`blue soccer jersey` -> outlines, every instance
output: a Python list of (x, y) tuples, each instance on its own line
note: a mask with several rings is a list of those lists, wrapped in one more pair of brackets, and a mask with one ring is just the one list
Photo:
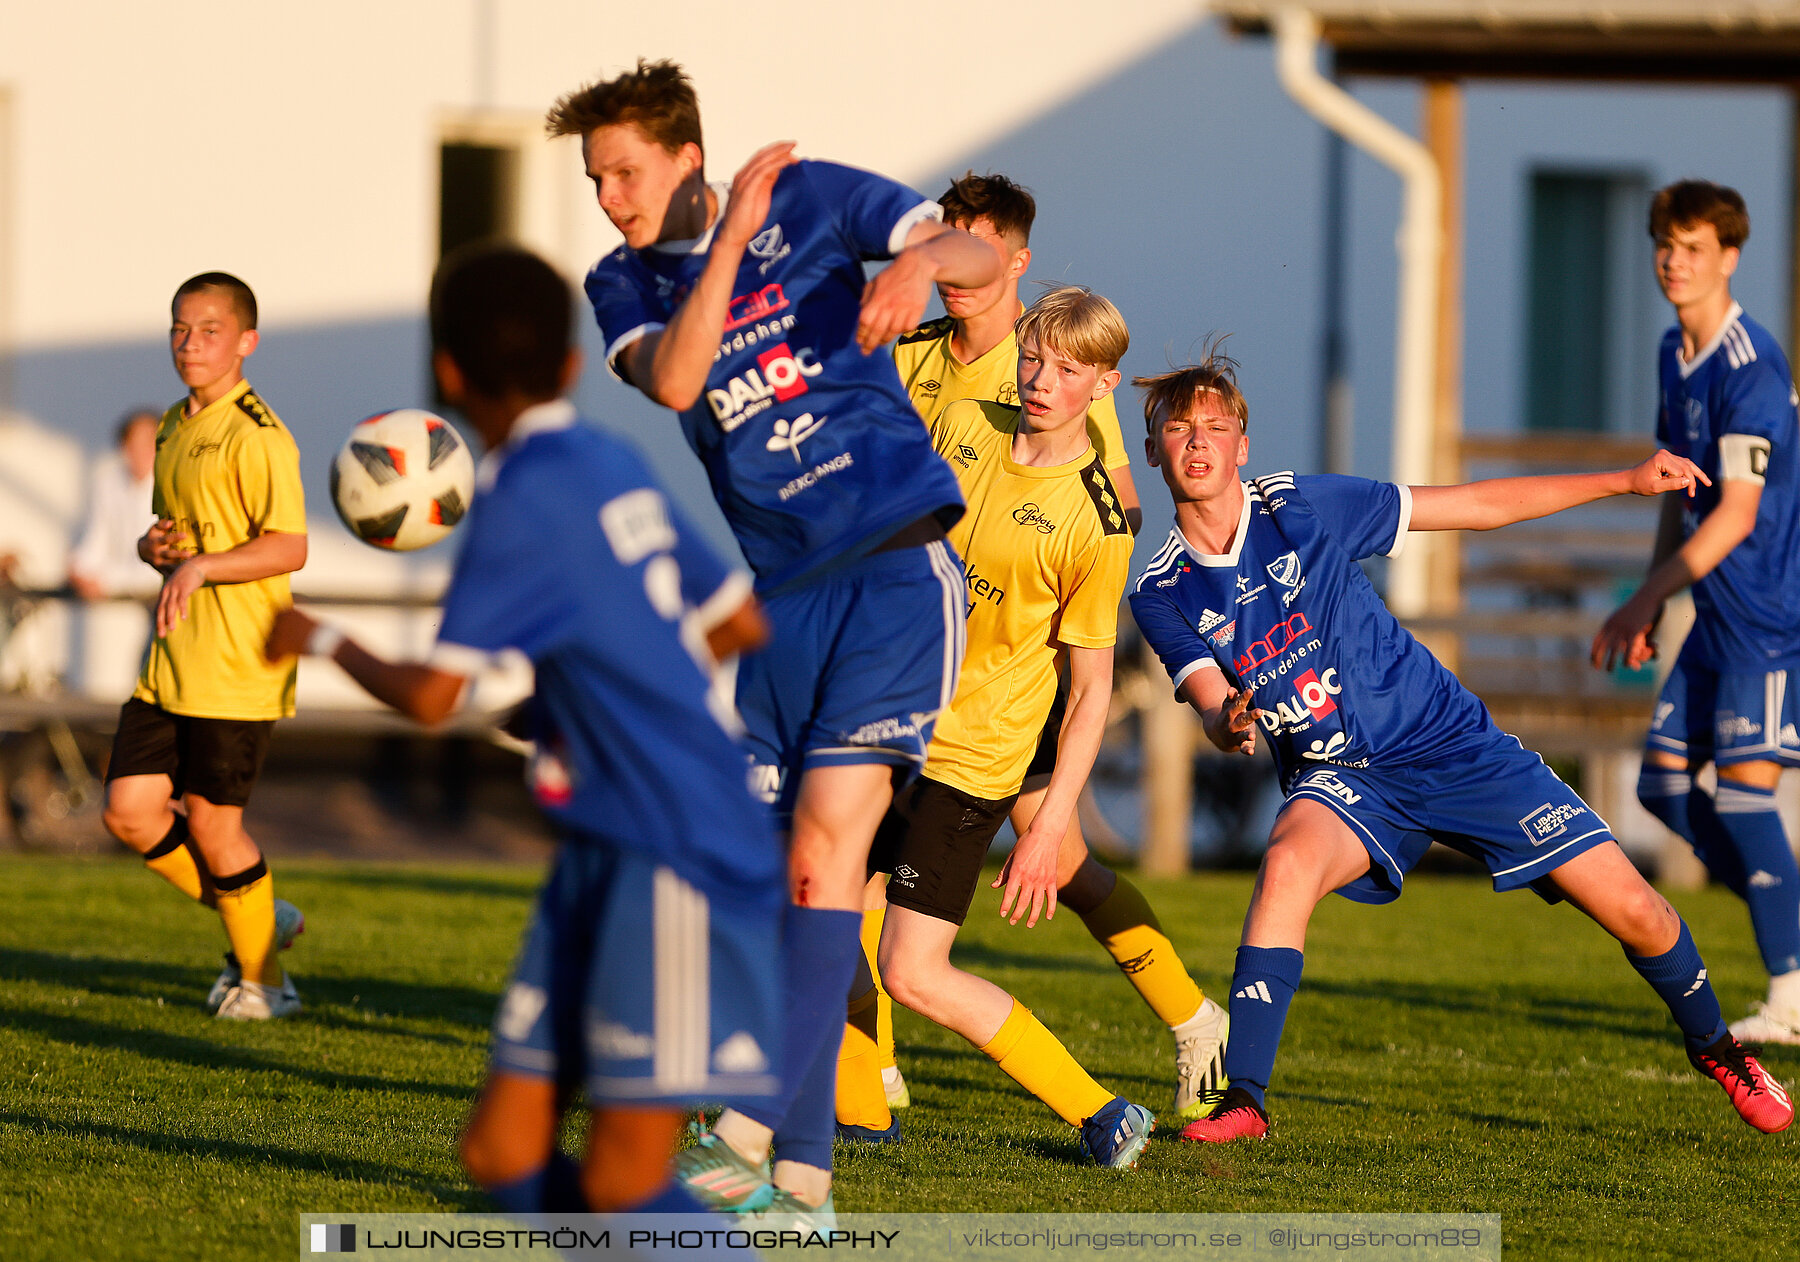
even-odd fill
[(577, 421), (572, 406), (561, 402), (536, 407), (519, 417), (507, 444), (486, 458), (449, 589), (433, 665), (468, 676), (508, 650), (524, 653), (536, 671), (530, 730), (538, 748), (530, 773), (537, 798), (570, 842), (594, 841), (666, 865), (701, 890), (738, 904), (782, 901), (785, 865), (780, 845), (747, 785), (747, 760), (710, 707), (708, 679), (698, 660), (705, 612), (724, 617), (748, 594), (748, 584), (721, 564), (670, 504), (635, 449)]
[[(935, 452), (887, 354), (863, 355), (854, 341), (864, 283), (863, 261), (892, 258), (914, 226), (942, 211), (906, 186), (851, 167), (808, 160), (785, 169), (774, 186), (769, 217), (742, 257), (719, 348), (700, 401), (680, 415), (685, 435), (706, 468), (715, 495), (764, 591), (808, 576), (836, 559), (857, 555), (921, 516), (935, 513), (946, 527), (960, 517), (963, 502), (956, 478)], [(664, 327), (696, 283), (706, 263), (714, 228), (700, 239), (637, 250), (622, 246), (596, 264), (585, 282), (611, 365), (639, 337)], [(714, 185), (722, 220), (729, 190)]]
[(1669, 450), (1693, 460), (1714, 482), (1683, 502), (1684, 539), (1718, 505), (1724, 480), (1760, 481), (1763, 489), (1754, 529), (1716, 568), (1693, 586), (1697, 618), (1690, 638), (1700, 663), (1719, 671), (1759, 671), (1800, 657), (1800, 427), (1796, 418), (1796, 397), (1788, 363), (1773, 337), (1733, 304), (1719, 333), (1685, 365), (1680, 359), (1681, 331), (1678, 325), (1664, 334), (1659, 355), (1661, 402), (1656, 435)]
[(1230, 555), (1208, 555), (1193, 549), (1177, 528), (1136, 584), (1130, 602), (1135, 621), (1179, 688), (1197, 670), (1220, 669), (1234, 687), (1249, 690), (1287, 790), (1306, 771), (1328, 765), (1350, 768), (1427, 765), (1477, 750), (1498, 734), (1484, 706), (1396, 621), (1355, 562), (1364, 557), (1398, 554), (1407, 532), (1412, 504), (1409, 488), (1349, 477), (1279, 474), (1246, 482), (1244, 508)]

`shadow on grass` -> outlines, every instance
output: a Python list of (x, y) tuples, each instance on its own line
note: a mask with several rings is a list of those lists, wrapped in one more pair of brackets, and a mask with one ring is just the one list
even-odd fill
[(517, 881), (506, 881), (483, 875), (469, 875), (403, 868), (346, 865), (313, 867), (297, 861), (291, 878), (294, 884), (332, 884), (351, 885), (366, 889), (401, 890), (420, 893), (466, 895), (524, 901), (533, 899), (541, 882), (541, 874)]
[(1672, 1033), (1653, 993), (1627, 975), (1619, 977), (1617, 1003), (1564, 998), (1521, 987), (1489, 987), (1480, 989), (1375, 980), (1355, 983), (1325, 980), (1307, 980), (1300, 995), (1307, 993), (1481, 1017), (1500, 1027), (1513, 1020), (1574, 1032), (1602, 1031), (1637, 1041), (1666, 1045)]
[(1016, 952), (997, 949), (982, 943), (958, 941), (953, 948), (952, 962), (965, 970), (979, 972), (985, 969), (1009, 968), (1024, 971), (1045, 971), (1061, 974), (1082, 973), (1094, 975), (1110, 975), (1118, 972), (1117, 966), (1091, 958), (1074, 958), (1042, 952)]
[(321, 1173), (342, 1181), (392, 1187), (399, 1186), (429, 1193), (455, 1209), (485, 1209), (488, 1204), (477, 1190), (448, 1185), (422, 1172), (396, 1167), (392, 1162), (367, 1160), (244, 1141), (174, 1135), (95, 1122), (71, 1122), (0, 1109), (0, 1125), (9, 1125), (56, 1142), (91, 1140), (127, 1145), (145, 1152), (221, 1161), (243, 1167)]
[(36, 1035), (73, 1047), (106, 1049), (190, 1067), (209, 1073), (235, 1069), (282, 1075), (330, 1090), (401, 1091), (462, 1101), (469, 1099), (469, 1087), (463, 1083), (452, 1084), (333, 1071), (287, 1063), (249, 1049), (229, 1046), (213, 1039), (186, 1036), (139, 1027), (127, 1028), (65, 1015), (0, 1007), (0, 1024), (11, 1030)]
[[(200, 999), (213, 980), (214, 972), (164, 962), (0, 948), (0, 980), (37, 983), (123, 997), (161, 999), (176, 1006), (200, 1009)], [(424, 1019), (452, 1022), (485, 1031), (498, 998), (498, 990), (400, 982), (380, 976), (300, 976), (305, 1000), (313, 1004), (335, 1004), (347, 1009), (367, 1009), (383, 1018)], [(327, 1027), (364, 1032), (396, 1034), (454, 1045), (466, 1041), (456, 1036), (382, 1027), (377, 1020), (356, 1021), (322, 1012), (302, 1018)]]

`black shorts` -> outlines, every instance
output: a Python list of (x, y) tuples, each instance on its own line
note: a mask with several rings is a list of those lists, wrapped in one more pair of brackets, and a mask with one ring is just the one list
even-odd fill
[(887, 889), (887, 902), (960, 926), (965, 920), (991, 843), (1016, 800), (1016, 793), (999, 800), (982, 799), (928, 778), (919, 778), (900, 792), (877, 832), (871, 851), (870, 870), (892, 873)]
[(216, 805), (245, 807), (266, 755), (274, 726), (274, 720), (252, 721), (203, 718), (174, 714), (134, 697), (123, 705), (106, 772), (108, 782), (125, 776), (162, 774), (171, 777), (173, 797), (194, 794)]
[(1026, 786), (1032, 788), (1042, 787), (1031, 783), (1034, 779), (1050, 777), (1054, 769), (1058, 752), (1060, 730), (1065, 717), (1069, 693), (1069, 676), (1059, 671), (1054, 699), (1025, 778)]

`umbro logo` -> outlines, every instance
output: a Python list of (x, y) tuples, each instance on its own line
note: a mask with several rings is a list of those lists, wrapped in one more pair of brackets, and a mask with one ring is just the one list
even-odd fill
[(941, 389), (941, 382), (933, 379), (920, 383), (918, 388), (921, 393), (929, 397), (935, 397)]
[(1260, 980), (1234, 993), (1233, 997), (1273, 1004), (1273, 1001), (1264, 981)]
[(893, 874), (896, 877), (906, 880), (912, 880), (918, 877), (919, 873), (908, 865), (902, 864), (896, 868)]
[(979, 452), (975, 449), (966, 444), (959, 444), (952, 455), (964, 468), (971, 467), (974, 462), (979, 459)]
[(1118, 962), (1118, 968), (1127, 975), (1133, 975), (1142, 971), (1151, 965), (1154, 952), (1152, 948), (1141, 954)]
[(1707, 978), (1707, 970), (1703, 967), (1699, 971), (1693, 983), (1688, 990), (1684, 992), (1683, 998), (1689, 997), (1694, 994), (1706, 984)]

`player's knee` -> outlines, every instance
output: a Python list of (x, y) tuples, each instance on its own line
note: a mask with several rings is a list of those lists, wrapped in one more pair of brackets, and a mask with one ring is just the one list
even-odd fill
[(1259, 880), (1260, 894), (1263, 901), (1301, 902), (1316, 903), (1325, 891), (1320, 888), (1322, 877), (1321, 864), (1313, 849), (1298, 841), (1290, 839), (1278, 839), (1271, 844), (1265, 855)]
[(1639, 886), (1624, 893), (1615, 911), (1614, 934), (1636, 954), (1642, 956), (1659, 955), (1672, 948), (1680, 933), (1680, 918), (1671, 905), (1646, 882), (1640, 882)]
[(948, 961), (937, 962), (925, 960), (913, 955), (883, 956), (880, 962), (883, 986), (893, 1001), (918, 1014), (932, 1018), (939, 988), (933, 983), (951, 968)]
[(161, 839), (157, 829), (164, 824), (158, 812), (147, 809), (143, 804), (129, 801), (115, 801), (110, 795), (102, 813), (102, 823), (109, 833), (124, 844), (141, 853), (148, 850)]

